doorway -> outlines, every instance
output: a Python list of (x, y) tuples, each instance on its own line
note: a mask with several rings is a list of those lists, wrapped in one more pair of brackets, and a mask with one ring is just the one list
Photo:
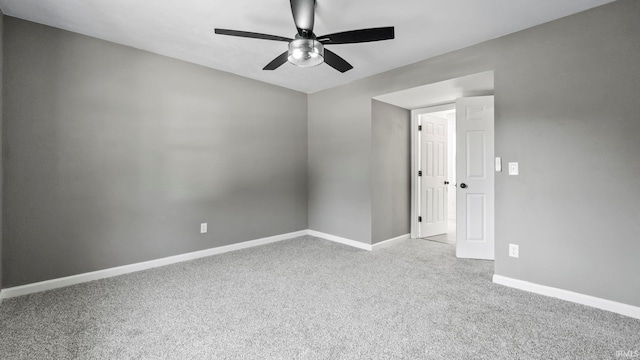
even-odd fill
[[(447, 234), (449, 190), (454, 187), (456, 200), (455, 231), (456, 257), (493, 260), (495, 256), (495, 222), (494, 173), (493, 169), (494, 157), (494, 96), (465, 97), (457, 98), (455, 104), (412, 110), (412, 230), (412, 238), (432, 238), (436, 236), (438, 240), (450, 240)], [(444, 114), (455, 108), (455, 137), (455, 151), (451, 158), (455, 159), (456, 171), (453, 176), (448, 172), (449, 160), (448, 146), (449, 142), (448, 132), (450, 119)], [(455, 178), (452, 184), (448, 177)]]
[[(434, 180), (434, 186), (426, 184), (425, 189), (430, 189), (430, 197), (418, 191), (418, 184), (421, 180), (418, 174), (422, 166), (441, 166), (436, 162), (430, 165), (421, 163), (418, 150), (419, 134), (417, 116), (412, 116), (410, 133), (411, 151), (410, 191), (411, 207), (410, 226), (411, 238), (424, 238), (420, 230), (422, 216), (437, 216), (442, 225), (442, 216), (446, 215), (446, 228), (426, 235), (432, 239), (451, 242), (454, 235), (456, 246), (456, 256), (464, 258), (493, 259), (495, 254), (494, 237), (494, 156), (494, 71), (488, 71), (415, 87), (377, 96), (372, 99), (384, 102), (416, 112), (428, 108), (431, 113), (456, 109), (455, 129), (450, 129), (447, 122), (447, 134), (455, 134), (455, 152), (448, 157), (455, 162), (455, 167), (447, 162), (441, 162), (454, 171)], [(442, 209), (441, 204), (447, 204), (447, 211), (420, 213), (420, 202)], [(449, 217), (449, 208), (456, 213)], [(436, 154), (440, 156), (446, 152), (442, 151)], [(438, 188), (438, 180), (442, 184)], [(436, 195), (438, 191), (442, 196)]]
[(456, 245), (456, 118), (455, 103), (447, 105), (417, 109), (412, 111), (412, 117), (421, 129), (418, 134), (419, 160), (418, 198), (417, 198), (420, 220), (418, 226), (418, 237), (429, 240)]

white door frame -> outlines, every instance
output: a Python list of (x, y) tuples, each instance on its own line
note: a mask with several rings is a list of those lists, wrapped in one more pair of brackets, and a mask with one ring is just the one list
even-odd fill
[(421, 158), (419, 138), (420, 134), (418, 130), (419, 120), (419, 115), (450, 110), (457, 108), (455, 102), (453, 103), (411, 110), (411, 238), (420, 238), (419, 230), (418, 215), (420, 212), (419, 193), (419, 187), (420, 179), (418, 176), (418, 172), (420, 169), (420, 162)]

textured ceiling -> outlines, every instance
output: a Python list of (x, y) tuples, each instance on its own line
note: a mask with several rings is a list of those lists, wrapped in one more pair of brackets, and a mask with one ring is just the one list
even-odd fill
[(396, 39), (380, 42), (326, 46), (353, 65), (354, 69), (342, 74), (324, 64), (313, 68), (298, 68), (288, 63), (273, 72), (261, 70), (268, 62), (287, 49), (287, 43), (216, 35), (212, 29), (216, 27), (293, 37), (296, 33), (288, 0), (186, 0), (182, 1), (156, 0), (0, 0), (0, 6), (5, 14), (141, 49), (308, 93), (325, 89), (517, 31), (607, 3), (613, 0), (351, 0), (317, 0), (315, 33), (319, 35), (368, 27), (395, 26)]

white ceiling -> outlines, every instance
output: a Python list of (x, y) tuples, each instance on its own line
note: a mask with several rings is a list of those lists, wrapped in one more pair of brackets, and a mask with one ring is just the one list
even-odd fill
[(215, 27), (293, 37), (296, 32), (288, 0), (50, 0), (0, 0), (0, 7), (6, 15), (28, 20), (122, 44), (293, 89), (310, 93), (342, 84), (520, 30), (607, 3), (614, 0), (395, 0), (317, 0), (314, 32), (318, 35), (369, 27), (395, 26), (395, 40), (360, 44), (333, 45), (328, 47), (353, 65), (354, 69), (342, 74), (324, 64), (313, 68), (298, 68), (288, 63), (273, 72), (260, 70), (268, 63), (288, 48), (286, 42), (280, 42), (224, 36), (214, 34)]

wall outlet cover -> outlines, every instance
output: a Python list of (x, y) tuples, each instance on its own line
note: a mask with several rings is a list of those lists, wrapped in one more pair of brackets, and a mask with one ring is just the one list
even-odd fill
[(207, 233), (207, 223), (201, 223), (200, 226), (200, 233)]
[(509, 255), (510, 257), (519, 258), (519, 245), (513, 244), (509, 244)]

